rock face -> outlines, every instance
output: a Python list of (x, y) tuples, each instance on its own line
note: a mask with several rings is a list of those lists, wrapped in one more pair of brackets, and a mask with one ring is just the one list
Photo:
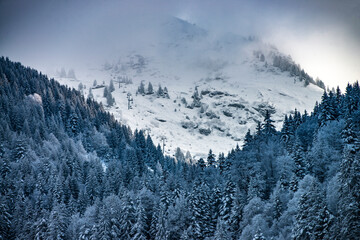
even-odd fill
[[(97, 70), (88, 70), (82, 79), (77, 71), (77, 81), (70, 81), (65, 78), (57, 78), (60, 82), (75, 87), (81, 82), (86, 86), (91, 87), (96, 75), (97, 81), (108, 86), (113, 79), (115, 90), (111, 93), (115, 100), (115, 105), (107, 109), (120, 121), (129, 125), (133, 129), (137, 128), (146, 130), (156, 144), (165, 142), (165, 154), (173, 155), (178, 146), (185, 152), (189, 151), (195, 157), (205, 156), (210, 148), (216, 153), (228, 151), (237, 144), (241, 146), (242, 140), (249, 128), (254, 133), (257, 122), (262, 122), (266, 110), (270, 111), (276, 126), (280, 128), (284, 116), (296, 108), (300, 111), (311, 110), (322, 95), (323, 90), (319, 87), (306, 75), (297, 69), (295, 64), (274, 48), (259, 41), (231, 34), (219, 37), (212, 36), (211, 32), (177, 18), (171, 18), (161, 26), (163, 35), (159, 41), (152, 42), (148, 48), (144, 47), (119, 56), (116, 60), (110, 60)], [(103, 96), (104, 88), (93, 87), (92, 95), (106, 107), (106, 100)], [(153, 89), (148, 92), (149, 82)], [(83, 90), (84, 96), (88, 95), (87, 91)]]

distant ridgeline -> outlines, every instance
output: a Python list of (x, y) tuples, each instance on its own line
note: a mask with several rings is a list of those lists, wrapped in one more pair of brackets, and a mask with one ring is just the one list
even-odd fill
[(65, 87), (36, 71), (0, 57), (0, 239), (223, 239), (357, 239), (360, 234), (360, 88), (358, 83), (348, 86), (344, 95), (338, 88), (336, 92), (324, 92), (321, 103), (316, 105), (312, 114), (295, 112), (285, 118), (283, 127), (280, 133), (274, 128), (270, 113), (266, 112), (263, 124), (259, 124), (255, 133), (246, 133), (244, 147), (232, 149), (226, 156), (221, 153), (217, 158), (210, 149), (207, 159), (199, 159), (196, 164), (185, 163), (182, 152), (176, 154), (176, 159), (164, 156), (161, 148), (154, 145), (150, 137), (139, 131), (132, 132), (129, 128), (119, 123), (97, 103), (80, 95), (78, 91)]

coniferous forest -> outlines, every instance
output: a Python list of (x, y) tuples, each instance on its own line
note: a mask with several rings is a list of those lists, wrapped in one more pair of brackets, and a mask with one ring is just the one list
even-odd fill
[(266, 113), (263, 123), (259, 124), (256, 132), (245, 134), (245, 144), (216, 157), (209, 148), (209, 156), (192, 164), (163, 155), (161, 146), (155, 146), (150, 136), (145, 136), (142, 130), (133, 131), (113, 118), (101, 105), (91, 99), (86, 99), (77, 91), (66, 87), (38, 72), (2, 57), (0, 61), (0, 239), (332, 239), (360, 239), (360, 87), (358, 83), (347, 86), (345, 94), (338, 90), (324, 93), (320, 103), (316, 105), (311, 113), (301, 113), (295, 110), (293, 114), (286, 116), (280, 132), (275, 129), (270, 113)]

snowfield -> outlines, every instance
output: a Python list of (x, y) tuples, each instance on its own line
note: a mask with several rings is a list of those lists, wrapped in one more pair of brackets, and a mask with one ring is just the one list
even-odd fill
[[(80, 83), (84, 84), (83, 94), (88, 97), (90, 87), (95, 100), (102, 102), (106, 110), (110, 111), (121, 123), (129, 125), (133, 129), (142, 129), (153, 138), (154, 143), (163, 145), (165, 142), (165, 153), (173, 156), (178, 146), (185, 154), (188, 150), (195, 159), (206, 156), (208, 150), (212, 149), (214, 153), (227, 152), (239, 144), (240, 146), (248, 129), (254, 132), (258, 122), (262, 122), (265, 110), (270, 110), (276, 126), (279, 131), (285, 114), (292, 113), (296, 107), (298, 111), (312, 110), (316, 101), (320, 100), (323, 90), (317, 86), (312, 84), (305, 87), (304, 82), (295, 77), (291, 77), (289, 72), (283, 72), (272, 65), (274, 53), (279, 54), (275, 48), (259, 41), (230, 34), (216, 37), (205, 30), (177, 18), (171, 18), (164, 26), (164, 38), (159, 42), (140, 47), (135, 51), (120, 53), (118, 57), (96, 66), (91, 67), (75, 68), (76, 78), (53, 77), (61, 83), (77, 89)], [(103, 96), (104, 86), (109, 86), (112, 79), (115, 89), (112, 93), (116, 103), (112, 106), (107, 106), (107, 100)], [(156, 96), (159, 86), (168, 89), (169, 98)], [(200, 98), (199, 107), (192, 107), (194, 99), (192, 97), (197, 88)], [(145, 87), (145, 94), (136, 93), (142, 81)], [(149, 82), (153, 85), (154, 94), (146, 94)], [(131, 108), (128, 109), (128, 94), (132, 96)], [(259, 57), (259, 52), (263, 54), (264, 58)], [(94, 87), (94, 79), (98, 83)]]

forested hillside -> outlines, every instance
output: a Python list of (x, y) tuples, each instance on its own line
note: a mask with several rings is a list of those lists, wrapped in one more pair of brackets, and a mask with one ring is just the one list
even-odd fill
[(321, 103), (317, 104), (311, 114), (295, 112), (285, 118), (282, 130), (276, 132), (269, 110), (256, 132), (246, 134), (244, 146), (233, 149), (226, 154), (214, 155), (210, 149), (207, 159), (199, 159), (196, 164), (188, 164), (179, 157), (175, 159), (163, 155), (161, 147), (154, 146), (152, 140), (141, 131), (132, 132), (129, 128), (118, 122), (97, 103), (90, 99), (86, 99), (77, 91), (64, 86), (36, 71), (4, 58), (0, 59), (0, 239), (359, 239), (360, 232), (360, 88), (358, 83), (348, 86), (344, 95), (340, 91), (324, 93)]

